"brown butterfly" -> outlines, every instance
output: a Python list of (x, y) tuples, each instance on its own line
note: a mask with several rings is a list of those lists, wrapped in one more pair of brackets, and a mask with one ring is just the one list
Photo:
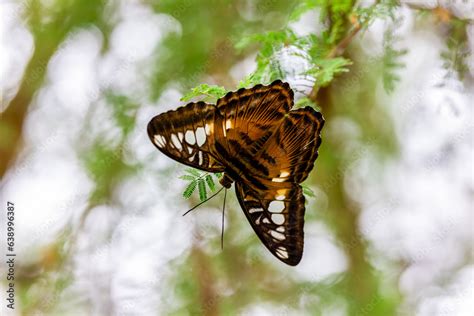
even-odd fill
[(297, 265), (302, 258), (304, 240), (303, 233), (305, 206), (305, 200), (300, 183), (306, 179), (318, 155), (318, 148), (321, 142), (320, 133), (324, 123), (322, 115), (310, 107), (291, 110), (293, 103), (293, 92), (288, 83), (277, 80), (267, 86), (257, 85), (250, 89), (240, 89), (235, 92), (230, 92), (218, 100), (216, 105), (202, 102), (190, 103), (173, 111), (169, 111), (154, 117), (148, 125), (147, 131), (152, 142), (160, 151), (171, 158), (189, 166), (209, 172), (224, 172), (220, 182), (226, 189), (235, 181), (235, 191), (241, 207), (254, 230), (265, 246), (280, 260), (290, 265)]

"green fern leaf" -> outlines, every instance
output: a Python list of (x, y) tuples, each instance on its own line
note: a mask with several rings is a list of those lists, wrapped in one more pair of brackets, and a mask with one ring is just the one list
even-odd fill
[(191, 181), (195, 180), (196, 177), (195, 176), (187, 175), (183, 175), (179, 177), (179, 179), (187, 181)]
[(213, 180), (211, 175), (207, 175), (205, 178), (207, 184), (211, 192), (214, 192), (215, 190), (215, 185), (214, 180)]
[(180, 100), (186, 102), (196, 97), (204, 95), (204, 96), (209, 97), (212, 99), (218, 99), (225, 95), (227, 91), (224, 87), (213, 85), (201, 84), (193, 89), (182, 97)]
[(307, 12), (318, 7), (319, 6), (321, 6), (323, 1), (319, 0), (305, 0), (307, 1), (303, 1), (296, 6), (293, 10), (289, 18), (290, 21), (295, 21), (299, 20), (302, 15)]
[(307, 74), (314, 76), (319, 86), (326, 86), (333, 80), (336, 75), (344, 72), (348, 72), (347, 66), (351, 65), (353, 63), (349, 60), (341, 57), (329, 59), (318, 59), (313, 62), (318, 66), (307, 71)]
[(394, 34), (394, 30), (401, 25), (401, 19), (396, 19), (391, 27), (387, 28), (384, 34), (384, 55), (382, 59), (382, 74), (384, 90), (388, 93), (390, 93), (394, 91), (396, 83), (400, 80), (400, 78), (397, 73), (397, 70), (404, 67), (404, 63), (400, 62), (400, 58), (407, 54), (407, 49), (395, 49), (394, 46), (399, 39), (399, 37)]
[(198, 188), (200, 201), (203, 201), (207, 199), (207, 195), (206, 184), (204, 180), (202, 178), (197, 181), (198, 183)]
[(188, 168), (184, 170), (186, 171), (184, 172), (186, 172), (191, 175), (195, 177), (199, 177), (201, 176), (201, 172), (196, 169), (192, 168)]
[(189, 199), (194, 191), (195, 191), (197, 183), (197, 181), (191, 181), (183, 193), (183, 197), (186, 199)]

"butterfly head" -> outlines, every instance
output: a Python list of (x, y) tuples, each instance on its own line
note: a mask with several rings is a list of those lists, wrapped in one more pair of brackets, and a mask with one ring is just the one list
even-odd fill
[(234, 181), (227, 173), (224, 173), (222, 177), (220, 178), (219, 183), (224, 187), (228, 189), (229, 189)]

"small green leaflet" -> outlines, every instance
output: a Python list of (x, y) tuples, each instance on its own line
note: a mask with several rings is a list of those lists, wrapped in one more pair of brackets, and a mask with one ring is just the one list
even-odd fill
[(206, 175), (205, 179), (208, 186), (212, 193), (213, 192), (215, 191), (215, 184), (211, 176), (212, 175)]
[[(183, 197), (186, 199), (189, 199), (195, 191), (198, 187), (199, 198), (201, 202), (207, 199), (207, 190), (209, 189), (210, 192), (214, 192), (216, 190), (216, 186), (213, 178), (210, 173), (206, 172), (202, 172), (196, 169), (190, 168), (185, 169), (186, 174), (179, 177), (181, 180), (190, 181), (183, 193)], [(216, 173), (215, 176), (218, 179), (221, 175), (220, 173)]]
[(308, 0), (304, 1), (301, 1), (294, 9), (291, 14), (289, 18), (290, 21), (295, 21), (299, 20), (302, 15), (307, 12), (316, 8), (322, 4), (322, 1), (314, 0)]
[(239, 81), (238, 88), (246, 88), (251, 87), (259, 83), (261, 78), (256, 75), (256, 74), (253, 73), (247, 76), (243, 79)]
[(199, 197), (201, 201), (207, 200), (206, 199), (207, 197), (206, 182), (201, 179), (198, 181)]
[(303, 190), (303, 194), (307, 197), (311, 198), (315, 198), (316, 196), (314, 192), (309, 186), (305, 184), (301, 184), (301, 186)]
[(212, 100), (210, 101), (214, 101), (224, 96), (227, 92), (227, 91), (224, 87), (213, 85), (202, 84), (192, 89), (179, 100), (187, 102), (196, 97), (204, 95), (207, 98)]
[(394, 9), (399, 5), (397, 0), (383, 0), (371, 6), (367, 7), (357, 7), (354, 11), (354, 13), (357, 17), (359, 22), (362, 26), (363, 29), (367, 29), (376, 19), (384, 19), (391, 18), (393, 21), (395, 18), (394, 13)]
[(236, 50), (241, 50), (249, 46), (254, 43), (261, 43), (262, 47), (260, 52), (263, 56), (270, 57), (273, 52), (273, 47), (276, 45), (282, 45), (293, 42), (298, 38), (293, 31), (289, 28), (285, 28), (278, 31), (270, 31), (263, 33), (257, 33), (249, 35), (245, 35), (235, 44)]
[(321, 112), (321, 108), (317, 104), (307, 97), (303, 97), (296, 101), (293, 108), (295, 109), (302, 108), (308, 106), (312, 107), (318, 111)]
[(320, 59), (313, 61), (317, 66), (307, 71), (307, 74), (314, 76), (318, 85), (321, 86), (325, 86), (329, 84), (333, 79), (335, 75), (345, 72), (348, 72), (347, 66), (351, 65), (353, 63), (349, 60), (341, 57), (329, 59)]
[(183, 197), (187, 199), (190, 198), (196, 187), (197, 183), (196, 181), (191, 181), (183, 193)]
[(395, 49), (394, 46), (400, 39), (397, 35), (394, 35), (395, 30), (401, 25), (401, 19), (396, 19), (393, 24), (384, 32), (383, 47), (384, 45), (384, 54), (382, 60), (382, 71), (383, 85), (384, 89), (388, 94), (394, 91), (397, 82), (401, 80), (397, 72), (406, 65), (400, 59), (409, 52), (405, 49)]

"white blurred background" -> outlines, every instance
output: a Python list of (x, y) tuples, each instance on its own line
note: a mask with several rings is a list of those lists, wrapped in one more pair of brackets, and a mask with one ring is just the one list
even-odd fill
[[(169, 80), (156, 98), (150, 98), (154, 69), (173, 54), (166, 45), (169, 38), (179, 41), (188, 31), (177, 15), (160, 12), (154, 3), (143, 1), (122, 1), (105, 7), (111, 20), (109, 34), (92, 24), (72, 29), (44, 65), (45, 78), (30, 103), (23, 123), (21, 144), (1, 181), (0, 203), (15, 202), (16, 271), (21, 289), (17, 288), (17, 310), (7, 310), (2, 296), (2, 315), (133, 315), (190, 314), (183, 293), (187, 278), (182, 266), (198, 260), (210, 261), (219, 256), (242, 257), (250, 266), (240, 266), (242, 274), (251, 273), (253, 256), (276, 272), (274, 284), (266, 278), (261, 288), (249, 290), (257, 298), (242, 300), (242, 309), (232, 309), (244, 294), (245, 285), (234, 286), (223, 275), (234, 273), (219, 264), (208, 280), (223, 298), (220, 314), (265, 315), (310, 314), (314, 305), (320, 305), (319, 315), (351, 315), (352, 292), (332, 294), (330, 304), (303, 287), (326, 287), (339, 282), (351, 271), (351, 245), (343, 243), (324, 215), (308, 220), (305, 227), (305, 252), (302, 262), (295, 268), (287, 267), (275, 260), (258, 242), (231, 192), (226, 217), (226, 246), (220, 251), (220, 200), (209, 203), (185, 217), (180, 215), (198, 200), (189, 202), (180, 197), (187, 183), (178, 178), (186, 168), (156, 151), (146, 136), (146, 124), (155, 115), (183, 104), (179, 99), (186, 91), (179, 78), (169, 72)], [(377, 110), (362, 113), (369, 120), (381, 120), (380, 127), (391, 126), (396, 152), (382, 159), (377, 137), (368, 141), (362, 137), (365, 127), (341, 111), (334, 111), (327, 117), (319, 159), (325, 159), (325, 139), (333, 139), (348, 166), (322, 181), (317, 174), (326, 165), (317, 161), (310, 184), (316, 196), (307, 206), (307, 213), (330, 213), (335, 202), (329, 192), (341, 181), (347, 205), (359, 205), (354, 216), (358, 230), (356, 238), (365, 244), (364, 257), (379, 280), (379, 293), (392, 298), (398, 315), (474, 315), (473, 216), (474, 184), (473, 154), (474, 46), (474, 4), (470, 1), (407, 1), (396, 11), (401, 23), (393, 32), (400, 39), (395, 45), (408, 50), (402, 59), (404, 66), (398, 70), (399, 81), (391, 94), (386, 94), (380, 81), (372, 92)], [(28, 2), (3, 1), (0, 6), (0, 85), (3, 93), (1, 112), (7, 111), (19, 88), (35, 47), (33, 35), (21, 12), (29, 9)], [(467, 19), (467, 74), (462, 80), (456, 72), (445, 67), (441, 54), (446, 48), (445, 34), (434, 17), (423, 21), (414, 7), (429, 11), (441, 6), (455, 18)], [(364, 90), (367, 78), (371, 76), (370, 59), (381, 54), (387, 22), (375, 21), (367, 30), (358, 34), (351, 55), (354, 63), (369, 64), (353, 70), (351, 80), (338, 80), (345, 97), (334, 97), (336, 103)], [(108, 185), (107, 200), (92, 198), (99, 180), (87, 168), (88, 154), (98, 140), (119, 149), (118, 162), (103, 160), (103, 164), (126, 169)], [(198, 76), (198, 82), (224, 84), (233, 91), (236, 83), (256, 68), (255, 57), (254, 53), (234, 61), (225, 79), (211, 71)], [(134, 124), (126, 134), (113, 120), (116, 113), (107, 100), (110, 91), (137, 104), (133, 111)], [(316, 22), (320, 13), (312, 9), (289, 26), (298, 34), (320, 32), (324, 25)], [(287, 281), (302, 289), (291, 305), (280, 301), (267, 288), (288, 286)], [(238, 4), (240, 20), (279, 20), (283, 14), (276, 10), (263, 17), (253, 15), (250, 1)], [(288, 69), (303, 67), (293, 53), (280, 61)], [(6, 266), (1, 264), (2, 294), (6, 292)], [(289, 83), (304, 90), (305, 85), (288, 74)], [(359, 315), (382, 314), (368, 306)], [(5, 235), (5, 214), (2, 210), (1, 237)], [(205, 32), (207, 25), (196, 25), (194, 32)], [(54, 6), (55, 1), (39, 1), (43, 7)], [(3, 127), (1, 138), (8, 137), (8, 131)], [(183, 14), (190, 10), (183, 1)], [(382, 299), (374, 295), (374, 306)], [(207, 274), (190, 267), (193, 273)], [(2, 262), (5, 245), (2, 237)], [(46, 10), (42, 18), (49, 19)], [(377, 118), (380, 111), (387, 114)]]

